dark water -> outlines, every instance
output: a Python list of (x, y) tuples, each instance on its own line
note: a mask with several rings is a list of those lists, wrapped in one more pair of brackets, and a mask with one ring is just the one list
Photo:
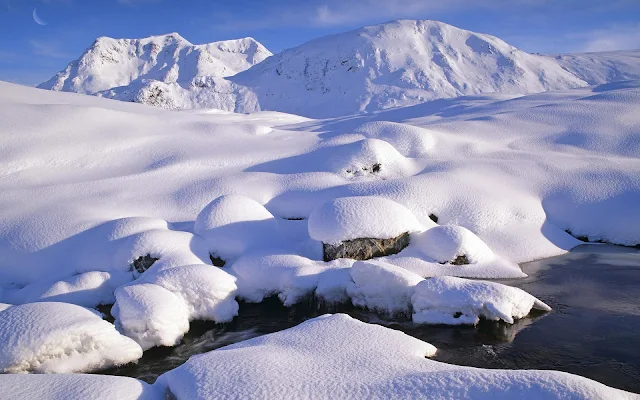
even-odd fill
[(232, 323), (223, 325), (201, 322), (192, 323), (190, 331), (179, 346), (172, 348), (157, 348), (147, 351), (137, 364), (100, 372), (109, 374), (132, 376), (152, 383), (157, 376), (184, 363), (191, 355), (198, 354), (253, 337), (286, 329), (326, 312), (345, 312), (365, 322), (380, 324), (398, 330), (435, 345), (439, 350), (435, 359), (447, 363), (487, 368), (522, 369), (555, 369), (581, 375), (611, 386), (640, 393), (640, 254), (637, 250), (604, 245), (589, 245), (578, 248), (566, 255), (525, 264), (523, 268), (530, 278), (503, 282), (510, 285), (520, 287), (543, 300), (554, 309), (549, 313), (535, 313), (511, 325), (483, 321), (476, 327), (421, 326), (404, 320), (389, 320), (374, 313), (345, 306), (329, 309), (312, 304), (303, 304), (290, 308), (283, 307), (275, 297), (260, 304), (241, 304), (239, 315)]

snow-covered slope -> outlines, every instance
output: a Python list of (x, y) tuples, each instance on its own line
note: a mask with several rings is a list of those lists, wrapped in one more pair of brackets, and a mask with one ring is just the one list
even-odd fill
[(551, 59), (526, 53), (493, 36), (471, 32), (441, 22), (426, 20), (400, 20), (318, 39), (278, 54), (262, 64), (234, 77), (231, 81), (253, 89), (256, 93), (261, 109), (275, 110), (316, 117), (343, 115), (414, 104), (432, 99), (493, 92), (516, 93), (530, 93), (584, 86), (584, 81), (564, 70)]
[(629, 50), (625, 51), (616, 51), (575, 54), (558, 55), (553, 58), (565, 69), (592, 85), (631, 80), (636, 80), (640, 79), (640, 50)]
[(188, 87), (194, 79), (205, 76), (230, 76), (247, 69), (268, 57), (272, 54), (253, 38), (223, 41), (200, 45), (193, 45), (176, 33), (157, 36), (141, 39), (115, 39), (107, 37), (99, 37), (85, 52), (79, 59), (74, 61), (48, 81), (38, 86), (45, 89), (92, 94), (105, 90), (128, 85), (134, 82), (141, 83), (144, 79), (169, 83), (180, 83)]

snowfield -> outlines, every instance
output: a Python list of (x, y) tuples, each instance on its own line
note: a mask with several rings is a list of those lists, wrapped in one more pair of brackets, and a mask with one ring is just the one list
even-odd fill
[[(246, 92), (245, 109), (235, 100), (220, 109), (172, 110), (90, 96), (0, 84), (0, 372), (70, 372), (91, 371), (140, 359), (144, 349), (178, 344), (194, 320), (231, 321), (238, 313), (238, 299), (256, 303), (276, 294), (287, 307), (311, 296), (325, 302), (347, 302), (385, 314), (401, 315), (417, 323), (476, 324), (482, 318), (514, 324), (534, 309), (549, 311), (545, 301), (514, 287), (475, 279), (524, 277), (517, 263), (562, 254), (586, 240), (633, 246), (640, 244), (640, 81), (609, 82), (599, 69), (583, 81), (573, 74), (581, 56), (563, 57), (563, 68), (553, 58), (526, 54), (494, 38), (427, 21), (402, 21), (318, 40), (313, 52), (291, 49), (229, 79), (207, 75), (197, 93), (255, 79), (264, 93)], [(554, 371), (497, 371), (458, 367), (423, 359), (436, 351), (433, 346), (392, 330), (337, 315), (318, 318), (286, 331), (246, 341), (196, 357), (160, 378), (153, 387), (132, 379), (82, 375), (28, 376), (0, 375), (0, 386), (7, 398), (133, 397), (163, 398), (168, 390), (179, 398), (244, 397), (410, 398), (416, 396), (486, 398), (639, 398), (580, 377)], [(100, 40), (88, 54), (131, 54), (126, 68), (104, 75), (108, 85), (169, 85), (178, 91), (197, 74), (212, 74), (208, 63), (183, 80), (179, 53), (205, 52), (172, 35), (143, 42)], [(377, 54), (379, 71), (402, 71), (412, 96), (405, 98), (386, 74), (371, 73), (372, 58), (350, 53), (349, 47), (391, 49), (398, 40), (414, 42), (415, 37), (428, 38), (428, 45), (414, 47), (412, 57), (456, 58), (467, 66), (453, 82), (425, 71), (406, 70), (399, 53)], [(365, 261), (342, 259), (324, 262), (326, 247), (360, 239), (389, 240), (402, 236), (410, 239), (396, 254)], [(256, 100), (281, 86), (281, 110), (315, 110), (302, 115), (338, 115), (336, 111), (370, 113), (317, 120), (268, 110), (239, 115), (225, 110), (259, 110)], [(228, 63), (242, 69), (257, 61), (254, 43), (236, 42), (215, 47), (243, 60)], [(340, 103), (316, 93), (327, 82), (353, 81), (368, 93), (343, 91)], [(168, 62), (139, 66), (135, 50), (157, 52), (157, 40), (165, 44), (163, 54), (180, 66), (163, 71)], [(99, 91), (104, 89), (62, 74), (53, 89)], [(326, 64), (326, 76), (317, 63), (338, 41), (337, 64)], [(87, 308), (112, 303), (113, 325)], [(482, 55), (445, 53), (444, 42)], [(462, 85), (472, 74), (487, 85)], [(501, 86), (484, 79), (501, 70)], [(528, 95), (484, 92), (535, 92), (550, 89), (560, 90)], [(433, 91), (449, 96), (474, 94), (452, 99), (434, 99)], [(631, 60), (621, 76), (632, 77)]]

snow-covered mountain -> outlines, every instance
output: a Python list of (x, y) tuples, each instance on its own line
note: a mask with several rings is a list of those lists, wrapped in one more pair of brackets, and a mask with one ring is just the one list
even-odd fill
[[(169, 108), (213, 108), (238, 112), (251, 112), (261, 110), (274, 110), (312, 117), (329, 117), (361, 113), (417, 104), (433, 99), (490, 93), (524, 94), (567, 89), (628, 79), (640, 79), (639, 52), (615, 52), (552, 56), (535, 55), (520, 50), (493, 36), (471, 32), (441, 22), (426, 20), (400, 20), (316, 39), (293, 49), (286, 50), (237, 74), (208, 72), (207, 67), (178, 77), (179, 67), (157, 67), (159, 71), (145, 74), (144, 79), (117, 80), (107, 67), (84, 79), (71, 78), (80, 82), (79, 87), (48, 83), (41, 86), (62, 90), (94, 93), (99, 96)], [(173, 51), (174, 65), (183, 64), (191, 65), (180, 51)], [(142, 63), (130, 48), (130, 64)], [(86, 85), (95, 90), (85, 90)]]
[(39, 88), (54, 90), (92, 94), (105, 90), (147, 80), (169, 83), (182, 83), (188, 85), (196, 78), (206, 76), (230, 76), (247, 69), (273, 54), (254, 39), (249, 37), (241, 39), (215, 42), (201, 45), (193, 45), (176, 33), (154, 36), (142, 39), (115, 39), (107, 37), (99, 37), (78, 60), (74, 61), (48, 81), (41, 84)]

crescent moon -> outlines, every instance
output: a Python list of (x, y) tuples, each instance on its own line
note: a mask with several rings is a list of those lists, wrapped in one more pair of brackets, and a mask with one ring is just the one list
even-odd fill
[(42, 26), (44, 26), (48, 24), (38, 16), (37, 11), (34, 7), (33, 14), (33, 18), (36, 23)]

